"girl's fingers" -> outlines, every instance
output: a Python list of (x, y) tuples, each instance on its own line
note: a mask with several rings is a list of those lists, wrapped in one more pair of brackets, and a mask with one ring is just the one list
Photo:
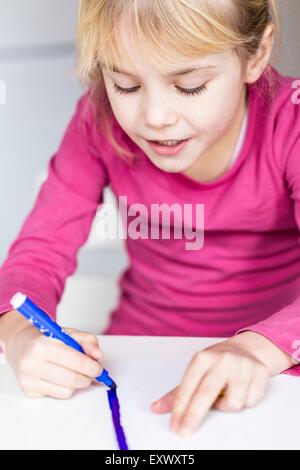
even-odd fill
[[(162, 398), (156, 401), (151, 404), (151, 408), (154, 413), (161, 414), (170, 413), (174, 407), (174, 403), (179, 386), (177, 386), (177, 387), (173, 389), (162, 397)], [(219, 396), (224, 396), (225, 390), (226, 389), (222, 389)]]
[[(49, 348), (47, 354), (46, 361), (59, 365), (62, 367), (66, 368), (78, 373), (89, 377), (94, 378), (100, 375), (103, 369), (103, 367), (95, 360), (86, 355), (81, 353), (62, 343), (57, 341), (55, 347)], [(49, 338), (45, 338), (46, 341)]]
[(189, 436), (196, 430), (210, 409), (222, 390), (226, 383), (226, 378), (220, 369), (216, 367), (205, 375), (193, 394), (177, 425), (177, 432), (184, 436)]
[(96, 336), (95, 335), (83, 332), (73, 329), (69, 328), (65, 328), (65, 331), (77, 341), (81, 346), (86, 354), (93, 358), (97, 360), (101, 360), (103, 357), (102, 351), (101, 350)]
[(180, 421), (187, 406), (193, 394), (199, 383), (210, 367), (211, 363), (205, 356), (201, 354), (196, 354), (190, 363), (184, 375), (181, 383), (178, 388), (173, 404), (174, 404), (171, 419), (171, 429), (176, 432)]
[(268, 382), (268, 378), (262, 378), (262, 379), (251, 382), (246, 399), (246, 406), (248, 407), (252, 407), (259, 403), (265, 395)]
[(27, 397), (28, 398), (36, 399), (41, 398), (45, 398), (46, 396), (46, 395), (32, 391), (28, 391), (24, 390), (24, 393)]
[(60, 366), (52, 363), (44, 363), (39, 371), (37, 371), (38, 377), (40, 379), (48, 381), (56, 385), (61, 386), (72, 389), (79, 389), (88, 387), (91, 384), (92, 380), (91, 378)]
[(178, 387), (176, 387), (166, 394), (160, 399), (156, 401), (151, 404), (151, 408), (154, 413), (162, 414), (171, 412), (173, 408), (176, 395), (177, 391), (178, 391)]
[(246, 404), (247, 397), (251, 381), (246, 379), (241, 380), (235, 379), (231, 379), (227, 385), (226, 390), (222, 396), (217, 398), (214, 404), (214, 408), (219, 409), (217, 410), (222, 411), (229, 412), (238, 411), (244, 408)]
[(76, 390), (65, 387), (59, 386), (43, 380), (34, 379), (30, 379), (30, 384), (27, 388), (23, 386), (23, 391), (28, 398), (41, 398), (47, 396), (58, 399), (70, 399)]

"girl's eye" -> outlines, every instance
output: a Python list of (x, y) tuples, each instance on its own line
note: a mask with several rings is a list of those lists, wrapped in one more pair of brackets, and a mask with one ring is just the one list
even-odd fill
[(128, 94), (133, 93), (139, 89), (139, 86), (137, 86), (133, 88), (122, 88), (118, 86), (118, 85), (114, 83), (114, 88), (117, 93), (122, 94)]
[[(181, 93), (186, 96), (190, 96), (197, 95), (207, 90), (207, 88), (206, 84), (205, 84), (198, 87), (191, 89), (187, 89), (176, 86), (178, 87), (176, 87), (179, 91)], [(123, 88), (114, 83), (114, 88), (117, 93), (122, 94), (130, 94), (135, 92), (141, 87), (137, 86), (132, 88)]]
[(187, 89), (179, 87), (176, 87), (183, 95), (190, 96), (198, 95), (203, 92), (207, 90), (207, 85), (205, 84), (198, 87), (191, 89)]

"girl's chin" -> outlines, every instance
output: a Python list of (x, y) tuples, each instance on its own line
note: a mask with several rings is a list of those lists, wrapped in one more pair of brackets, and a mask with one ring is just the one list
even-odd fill
[(151, 162), (158, 168), (163, 171), (165, 171), (171, 173), (180, 173), (187, 170), (192, 164), (185, 161), (184, 161), (177, 159), (177, 162), (175, 159), (165, 160), (164, 158), (163, 162), (161, 158), (159, 158), (155, 159), (151, 158)]

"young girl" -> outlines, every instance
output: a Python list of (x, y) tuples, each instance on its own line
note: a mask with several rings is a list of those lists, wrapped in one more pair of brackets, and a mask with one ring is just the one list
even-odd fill
[[(95, 336), (70, 330), (86, 351), (87, 357), (44, 337), (10, 308), (9, 299), (18, 290), (25, 292), (55, 318), (55, 311), (64, 289), (66, 278), (75, 272), (77, 252), (86, 240), (105, 186), (109, 184), (117, 197), (127, 196), (127, 216), (135, 204), (151, 209), (155, 205), (204, 207), (204, 243), (199, 249), (186, 249), (186, 238), (141, 236), (125, 238), (131, 264), (121, 277), (119, 305), (112, 313), (106, 334), (223, 337), (229, 338), (196, 354), (178, 386), (151, 406), (154, 413), (171, 413), (171, 429), (183, 435), (194, 433), (212, 406), (222, 411), (232, 411), (256, 405), (263, 398), (270, 377), (280, 373), (300, 374), (297, 348), (300, 343), (299, 288), (300, 257), (299, 242), (300, 206), (300, 115), (298, 83), (295, 78), (283, 76), (268, 64), (279, 25), (275, 1), (255, 0), (81, 0), (78, 26), (79, 74), (88, 84), (87, 92), (82, 96), (57, 153), (50, 159), (48, 178), (41, 189), (34, 207), (9, 251), (0, 274), (0, 336), (5, 345), (7, 357), (26, 396), (70, 398), (76, 389), (88, 386), (101, 371), (101, 354)], [(150, 216), (139, 221), (144, 229), (152, 223)], [(170, 224), (170, 229), (175, 229), (175, 217)], [(195, 228), (194, 217), (188, 222)]]

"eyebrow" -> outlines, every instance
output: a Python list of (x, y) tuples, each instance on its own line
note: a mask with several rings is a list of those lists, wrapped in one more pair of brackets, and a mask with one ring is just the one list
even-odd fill
[[(198, 67), (181, 69), (173, 71), (167, 74), (167, 76), (175, 77), (185, 75), (193, 72), (196, 71), (207, 69), (216, 68), (216, 65), (207, 65), (203, 66)], [(112, 66), (111, 71), (117, 73), (127, 75), (133, 77), (134, 77), (134, 74), (130, 74), (132, 73), (120, 69), (116, 66)]]

